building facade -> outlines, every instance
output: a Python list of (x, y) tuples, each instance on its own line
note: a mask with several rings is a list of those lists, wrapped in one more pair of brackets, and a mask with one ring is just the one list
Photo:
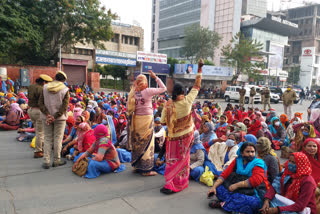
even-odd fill
[[(62, 57), (62, 69), (68, 76), (68, 83), (72, 85), (77, 84), (88, 83), (88, 69), (93, 71), (95, 62), (95, 48), (93, 44), (86, 44), (78, 43), (73, 46), (68, 46), (62, 50), (61, 59)], [(106, 50), (116, 52), (131, 54), (136, 54), (137, 51), (143, 51), (144, 47), (144, 30), (140, 27), (122, 23), (112, 22), (112, 26), (113, 37), (109, 41), (103, 42)]]
[(287, 70), (291, 70), (295, 67), (300, 67), (299, 85), (302, 87), (309, 87), (309, 88), (313, 85), (320, 85), (320, 71), (319, 73), (320, 65), (320, 4), (315, 4), (302, 7), (294, 8), (282, 11), (282, 16), (286, 18), (289, 21), (298, 24), (300, 31), (298, 35), (292, 36), (289, 37), (288, 45), (285, 49), (285, 57), (284, 66)]
[(193, 24), (197, 24), (210, 30), (217, 32), (221, 37), (221, 41), (219, 47), (217, 47), (215, 55), (213, 58), (215, 65), (220, 65), (223, 60), (220, 51), (222, 47), (230, 43), (231, 38), (240, 31), (241, 15), (248, 13), (255, 16), (266, 17), (266, 0), (153, 0), (152, 11), (152, 38), (151, 51), (157, 53), (164, 53), (171, 57), (179, 59), (184, 59), (183, 55), (184, 39), (184, 29)]

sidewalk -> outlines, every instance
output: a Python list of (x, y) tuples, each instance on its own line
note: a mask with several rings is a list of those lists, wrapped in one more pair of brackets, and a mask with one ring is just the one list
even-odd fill
[(208, 207), (208, 201), (206, 198), (207, 187), (194, 181), (190, 181), (190, 186), (183, 192), (168, 196), (164, 195), (159, 192), (160, 188), (164, 185), (164, 178), (161, 174), (154, 177), (144, 177), (132, 172), (130, 164), (126, 164), (127, 169), (123, 172), (103, 175), (97, 178), (92, 180), (81, 178), (72, 173), (71, 168), (72, 164), (70, 162), (64, 166), (45, 170), (41, 168), (41, 159), (33, 159), (33, 152), (28, 143), (19, 142), (15, 140), (16, 132), (12, 131), (10, 132), (0, 132), (1, 145), (0, 150), (0, 214), (34, 214), (61, 213), (65, 214), (92, 213), (132, 214), (141, 213), (145, 213), (162, 214), (166, 213), (179, 214), (190, 214), (195, 213), (200, 214), (225, 213), (220, 210), (210, 210)]

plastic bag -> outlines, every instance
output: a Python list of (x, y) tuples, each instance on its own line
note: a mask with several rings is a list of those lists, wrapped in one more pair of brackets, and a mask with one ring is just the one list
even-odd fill
[(201, 182), (207, 185), (207, 186), (211, 186), (209, 187), (213, 186), (214, 175), (210, 170), (209, 172), (209, 167), (207, 166), (205, 167), (205, 171), (200, 177), (200, 182)]
[(30, 145), (31, 148), (35, 148), (35, 143), (36, 137), (34, 137), (31, 142)]

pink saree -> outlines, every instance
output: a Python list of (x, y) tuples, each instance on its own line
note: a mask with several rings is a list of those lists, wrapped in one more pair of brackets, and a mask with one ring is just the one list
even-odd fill
[(166, 145), (166, 158), (165, 179), (166, 183), (164, 187), (171, 190), (175, 192), (179, 192), (188, 187), (189, 182), (190, 164), (190, 151), (194, 137), (193, 132), (191, 134), (181, 139), (169, 141)]

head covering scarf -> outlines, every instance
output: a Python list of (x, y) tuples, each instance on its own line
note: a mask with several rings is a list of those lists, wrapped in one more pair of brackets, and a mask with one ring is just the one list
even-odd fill
[(260, 121), (258, 120), (257, 119), (253, 125), (252, 123), (249, 129), (248, 128), (248, 133), (253, 135), (256, 136), (258, 131), (263, 128), (262, 127), (262, 126)]
[(204, 146), (203, 146), (201, 141), (200, 140), (200, 135), (198, 130), (197, 130), (195, 131), (194, 132), (194, 139), (193, 146), (191, 148), (190, 153), (192, 154), (196, 152), (196, 151), (200, 149), (205, 150)]
[(207, 126), (208, 130), (208, 132), (207, 133), (203, 133), (203, 136), (201, 141), (204, 143), (209, 142), (211, 138), (214, 133), (214, 126), (212, 122), (206, 122), (205, 125)]
[[(305, 140), (302, 148), (302, 152), (307, 156), (310, 162), (312, 169), (312, 174), (311, 174), (317, 184), (318, 183), (320, 182), (320, 146), (320, 139), (310, 138), (309, 138)], [(317, 159), (312, 155), (311, 155), (305, 150), (305, 146), (310, 142), (314, 142), (317, 146), (317, 155), (316, 153)]]
[(11, 110), (15, 112), (15, 114), (16, 112), (18, 116), (21, 117), (23, 116), (23, 111), (20, 107), (19, 104), (15, 103), (12, 103), (11, 106)]
[(266, 175), (267, 167), (262, 159), (258, 159), (257, 156), (257, 152), (255, 155), (255, 159), (247, 163), (246, 167), (244, 167), (243, 162), (243, 158), (240, 151), (241, 147), (248, 142), (244, 142), (240, 147), (237, 152), (238, 157), (236, 158), (237, 168), (236, 173), (241, 175), (245, 175), (249, 177), (251, 177), (253, 168), (257, 166), (263, 168), (265, 172), (265, 176)]
[(236, 132), (241, 131), (245, 132), (246, 134), (247, 132), (247, 128), (245, 124), (241, 122), (239, 122), (235, 124), (240, 128), (236, 128), (235, 130)]
[(288, 120), (288, 118), (286, 114), (281, 114), (280, 117), (280, 121), (282, 125), (285, 129), (287, 128), (285, 124)]
[[(288, 170), (288, 165), (289, 161), (288, 161), (284, 164), (285, 168), (284, 172), (281, 178), (281, 195), (282, 195), (291, 200), (295, 201), (298, 199), (300, 192), (300, 186), (301, 182), (305, 176), (311, 175), (312, 171), (312, 168), (310, 162), (305, 154), (301, 152), (297, 152), (292, 154), (295, 158), (296, 166), (296, 173), (293, 173)], [(292, 182), (286, 192), (284, 190), (284, 180), (287, 175), (288, 177), (288, 175), (292, 178)]]
[(261, 112), (259, 111), (255, 112), (255, 114), (260, 117), (259, 118), (257, 117), (255, 118), (261, 122), (265, 122), (265, 120)]
[(18, 95), (18, 96), (26, 101), (26, 103), (28, 103), (28, 99), (23, 92), (19, 92)]
[(101, 141), (99, 140), (105, 137), (110, 137), (108, 132), (108, 128), (104, 125), (103, 124), (99, 124), (94, 130), (94, 134), (96, 138), (96, 141)]
[(81, 116), (83, 110), (82, 109), (77, 107), (78, 108), (74, 108), (73, 113), (73, 114), (75, 121), (77, 117), (80, 116)]
[(67, 124), (66, 128), (69, 135), (71, 132), (71, 130), (75, 123), (75, 120), (73, 116), (68, 116), (67, 120), (66, 121), (66, 126)]
[(88, 121), (90, 117), (90, 113), (87, 111), (83, 111), (82, 114), (84, 116), (86, 123)]
[(230, 125), (231, 124), (233, 120), (232, 111), (227, 111), (226, 114), (227, 121)]
[(281, 123), (279, 118), (277, 117), (273, 117), (271, 120), (271, 124), (269, 125), (269, 129), (272, 134), (275, 134), (277, 131), (274, 126), (274, 124), (273, 124), (275, 120), (279, 120), (280, 124), (280, 127), (285, 130), (285, 129)]
[(257, 148), (259, 155), (259, 156), (262, 160), (266, 155), (271, 154), (271, 149), (272, 151), (271, 144), (271, 143), (269, 139), (265, 137), (262, 137), (258, 139), (257, 144)]
[(251, 142), (252, 143), (257, 144), (257, 139), (254, 135), (250, 134), (248, 134), (244, 136), (247, 142)]
[(268, 130), (268, 125), (264, 122), (261, 123), (262, 127), (262, 131), (264, 132), (267, 132)]
[(83, 151), (84, 139), (85, 134), (90, 130), (91, 130), (91, 128), (89, 124), (85, 122), (83, 122), (79, 124), (79, 130), (80, 128), (78, 135), (78, 149), (79, 151)]
[(303, 113), (296, 112), (294, 115), (295, 116), (291, 119), (290, 123), (293, 123), (294, 118), (298, 117), (300, 120), (301, 121), (302, 121), (302, 117)]

